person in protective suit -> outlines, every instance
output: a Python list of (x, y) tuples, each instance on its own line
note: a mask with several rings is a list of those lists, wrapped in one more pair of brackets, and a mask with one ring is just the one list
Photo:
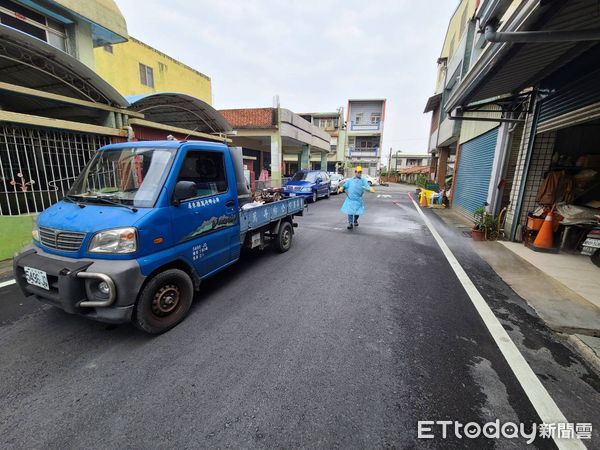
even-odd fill
[(344, 183), (338, 190), (339, 194), (345, 190), (347, 193), (347, 197), (343, 204), (341, 211), (348, 216), (348, 229), (353, 229), (354, 226), (358, 226), (358, 217), (364, 214), (364, 202), (362, 198), (365, 191), (374, 192), (374, 190), (362, 176), (362, 167), (358, 165), (355, 169), (355, 176)]

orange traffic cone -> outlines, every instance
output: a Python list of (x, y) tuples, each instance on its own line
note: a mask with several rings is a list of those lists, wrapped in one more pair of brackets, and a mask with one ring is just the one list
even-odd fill
[(425, 208), (428, 207), (427, 195), (426, 194), (424, 191), (421, 191), (420, 194), (420, 206)]
[(544, 249), (546, 250), (553, 249), (553, 215), (552, 210), (547, 214), (534, 242), (533, 246), (538, 249)]

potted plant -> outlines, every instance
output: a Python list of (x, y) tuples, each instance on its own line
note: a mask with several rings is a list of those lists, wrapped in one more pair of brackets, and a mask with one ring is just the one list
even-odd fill
[(486, 238), (486, 218), (487, 214), (485, 208), (481, 207), (475, 210), (473, 214), (474, 221), (474, 225), (471, 232), (472, 239), (475, 241), (484, 241)]

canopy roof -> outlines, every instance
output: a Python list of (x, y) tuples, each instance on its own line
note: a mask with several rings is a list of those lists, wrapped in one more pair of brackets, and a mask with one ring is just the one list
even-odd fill
[(195, 97), (186, 94), (169, 92), (163, 92), (130, 96), (126, 98), (131, 104), (130, 109), (144, 114), (146, 120), (172, 126), (200, 132), (214, 134), (231, 132), (231, 127), (222, 114), (207, 103)]
[(112, 86), (87, 66), (75, 58), (41, 40), (15, 29), (0, 24), (0, 81), (12, 84), (79, 99), (121, 107), (126, 107), (129, 103)]

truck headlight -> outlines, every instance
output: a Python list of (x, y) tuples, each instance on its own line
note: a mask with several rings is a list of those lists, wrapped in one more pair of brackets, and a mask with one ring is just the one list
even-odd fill
[(32, 229), (32, 236), (33, 240), (38, 242), (40, 241), (39, 232), (39, 228), (37, 220), (37, 216), (33, 218)]
[(124, 228), (118, 228), (97, 232), (92, 238), (88, 248), (88, 251), (92, 253), (100, 253), (123, 254), (135, 252), (137, 249), (137, 233), (135, 228), (131, 227)]

